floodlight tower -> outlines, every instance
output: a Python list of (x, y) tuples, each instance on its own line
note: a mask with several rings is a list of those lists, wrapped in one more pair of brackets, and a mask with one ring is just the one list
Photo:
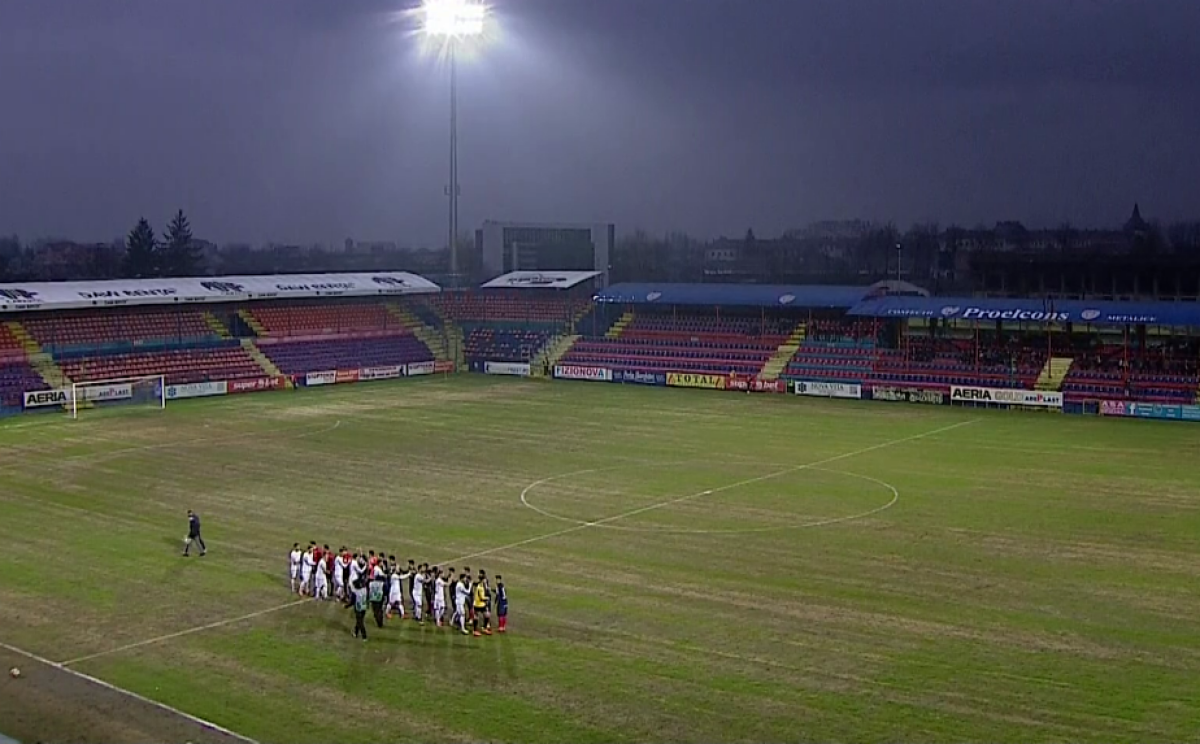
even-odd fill
[(449, 61), (450, 83), (450, 129), (449, 184), (445, 190), (449, 200), (448, 246), (450, 253), (450, 271), (457, 286), (458, 268), (457, 242), (458, 226), (458, 199), (460, 192), (458, 181), (457, 118), (457, 48), (463, 41), (483, 35), (487, 6), (476, 0), (425, 0), (422, 10), (424, 15), (424, 33), (444, 47)]

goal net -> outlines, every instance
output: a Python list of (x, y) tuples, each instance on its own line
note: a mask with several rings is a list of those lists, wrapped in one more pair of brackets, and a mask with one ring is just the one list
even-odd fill
[(166, 388), (164, 375), (145, 376), (99, 380), (72, 384), (68, 409), (73, 419), (77, 419), (81, 412), (94, 409), (121, 406), (134, 406), (146, 408), (164, 408), (166, 401)]

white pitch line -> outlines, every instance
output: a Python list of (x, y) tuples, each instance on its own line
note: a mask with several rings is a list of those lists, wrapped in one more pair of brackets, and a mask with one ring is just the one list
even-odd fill
[(255, 740), (212, 722), (193, 715), (181, 710), (131, 691), (117, 686), (103, 680), (66, 667), (61, 664), (0, 641), (0, 647), (10, 652), (109, 690), (129, 697), (169, 713), (179, 716), (200, 726), (249, 744), (259, 744)]
[(306, 598), (261, 610), (241, 616), (211, 623), (125, 645), (60, 662), (60, 666), (64, 667), (125, 651), (174, 639), (196, 633), (237, 623), (283, 610), (290, 607), (309, 602), (316, 601), (310, 598)]
[(980, 419), (972, 419), (922, 433), (888, 441), (854, 451), (770, 473), (712, 489), (666, 501), (660, 502), (602, 519), (588, 522), (461, 557), (451, 560), (456, 563), (461, 561), (493, 554), (580, 531), (592, 527), (602, 526), (623, 519), (704, 496), (722, 492), (789, 474), (815, 468), (882, 449), (930, 437), (976, 423)]

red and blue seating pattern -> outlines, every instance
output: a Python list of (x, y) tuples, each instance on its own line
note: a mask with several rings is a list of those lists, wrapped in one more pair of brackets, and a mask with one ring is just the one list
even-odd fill
[(468, 363), (492, 361), (507, 362), (529, 362), (555, 335), (550, 331), (521, 328), (515, 329), (498, 328), (486, 326), (473, 329), (464, 340), (464, 355)]
[(290, 375), (305, 374), (309, 372), (336, 370), (355, 370), (368, 367), (397, 365), (434, 360), (434, 355), (420, 339), (409, 333), (400, 333), (392, 335), (364, 338), (333, 338), (316, 340), (288, 341), (271, 344), (261, 344), (259, 348), (283, 373)]
[(1194, 344), (1185, 344), (1178, 348), (1161, 347), (1127, 355), (1121, 347), (1110, 346), (1078, 354), (1070, 372), (1064, 380), (1062, 389), (1068, 400), (1109, 399), (1134, 399), (1145, 402), (1187, 404), (1195, 401), (1200, 383), (1200, 357)]
[(404, 325), (382, 302), (345, 304), (299, 304), (254, 307), (251, 312), (262, 328), (265, 336), (274, 337), (301, 336), (330, 336), (354, 332), (398, 330), (404, 329)]
[(72, 313), (64, 315), (34, 316), (22, 322), (26, 330), (43, 348), (50, 349), (81, 347), (95, 348), (113, 345), (128, 345), (147, 342), (156, 343), (217, 339), (216, 332), (207, 324), (203, 310), (161, 310), (129, 309), (92, 313)]
[(264, 376), (264, 370), (237, 341), (213, 342), (202, 347), (181, 349), (171, 348), (153, 351), (96, 355), (74, 352), (69, 352), (56, 356), (56, 361), (68, 378), (75, 382), (81, 382), (151, 375), (165, 375), (167, 384), (181, 384), (214, 380), (224, 380)]
[(481, 322), (506, 322), (513, 323), (563, 325), (569, 322), (588, 305), (588, 299), (573, 297), (540, 296), (532, 298), (524, 291), (483, 290), (468, 292), (446, 292), (429, 296), (429, 301), (443, 317), (462, 323)]
[(25, 350), (19, 341), (11, 334), (6, 326), (0, 324), (0, 408), (21, 408), (24, 392), (48, 388), (39, 374), (27, 363)]
[(788, 363), (782, 376), (786, 379), (800, 379), (852, 383), (858, 383), (871, 375), (877, 354), (876, 347), (868, 342), (859, 343), (852, 340), (816, 341), (806, 339)]
[(756, 374), (787, 337), (793, 326), (790, 322), (756, 318), (721, 318), (690, 315), (648, 315), (635, 316), (617, 338), (589, 337), (578, 340), (562, 358), (559, 363), (653, 372), (677, 371), (716, 374)]

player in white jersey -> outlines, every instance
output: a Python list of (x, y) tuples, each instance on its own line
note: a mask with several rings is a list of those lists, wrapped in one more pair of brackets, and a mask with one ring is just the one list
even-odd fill
[(411, 597), (414, 607), (414, 618), (418, 623), (423, 624), (423, 604), (424, 588), (427, 578), (423, 572), (419, 570), (412, 575), (412, 582)]
[(349, 568), (349, 587), (355, 587), (362, 576), (364, 565), (361, 555), (355, 554), (351, 561)]
[(468, 634), (469, 632), (466, 628), (467, 605), (470, 593), (466, 574), (462, 574), (454, 585), (454, 604), (455, 610), (452, 622), (457, 625), (463, 634)]
[(329, 565), (328, 560), (328, 554), (324, 553), (319, 563), (315, 565), (313, 577), (313, 595), (315, 599), (322, 600), (327, 600), (329, 597), (329, 580), (327, 569)]
[(393, 566), (388, 577), (389, 587), (387, 603), (388, 619), (397, 614), (402, 621), (405, 615), (403, 605), (403, 597), (402, 582), (405, 577), (401, 572), (398, 566)]
[(300, 593), (304, 595), (311, 595), (313, 591), (312, 580), (313, 571), (316, 564), (313, 545), (311, 545), (304, 553), (302, 557), (300, 577)]
[(349, 560), (345, 554), (345, 548), (341, 548), (334, 559), (332, 575), (333, 590), (334, 598), (340, 601), (344, 599), (345, 593), (345, 587), (344, 582)]
[(302, 556), (303, 555), (298, 543), (294, 543), (293, 547), (289, 554), (289, 575), (291, 592), (298, 592), (300, 587), (300, 568)]
[(434, 590), (432, 607), (435, 623), (440, 628), (443, 624), (444, 616), (446, 608), (446, 602), (445, 598), (447, 582), (439, 570), (435, 567), (433, 572), (434, 578)]

